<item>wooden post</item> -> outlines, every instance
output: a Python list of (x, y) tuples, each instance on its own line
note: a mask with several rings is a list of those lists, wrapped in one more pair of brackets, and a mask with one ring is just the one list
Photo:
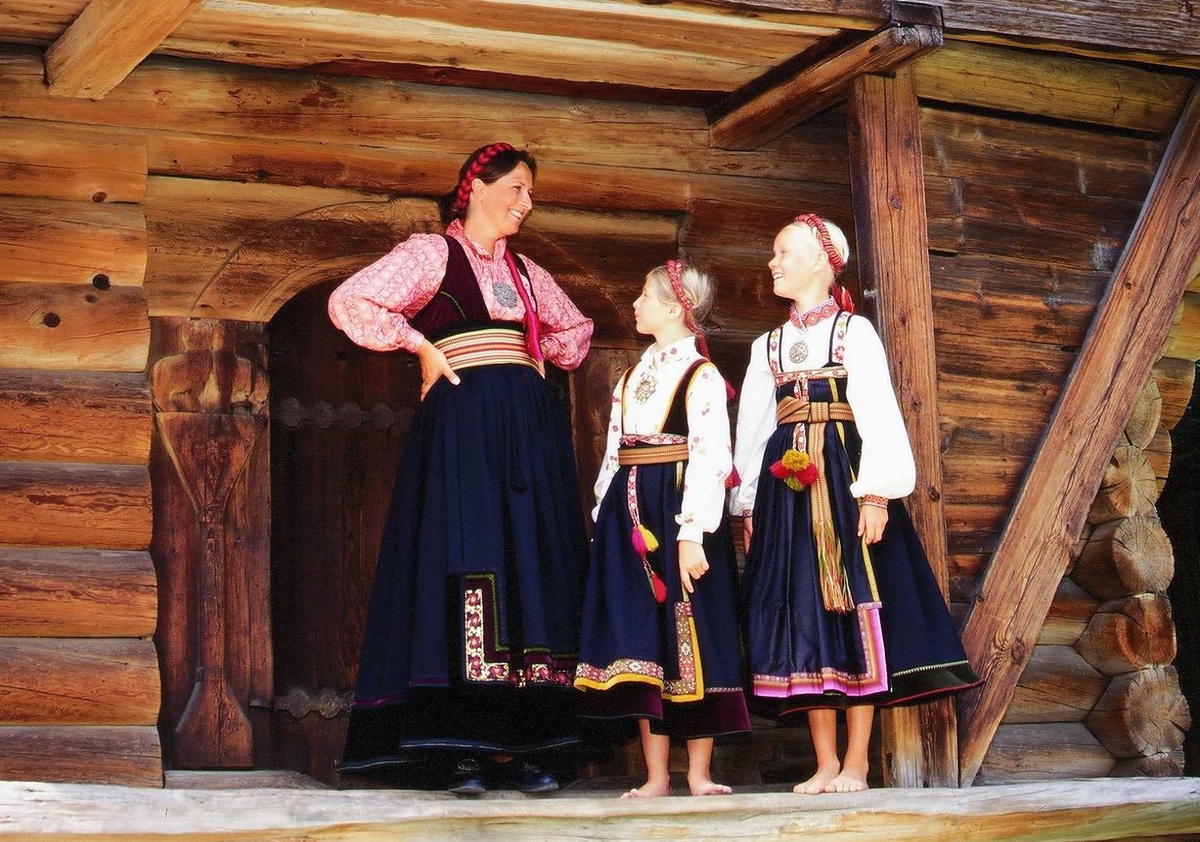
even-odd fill
[[(916, 459), (918, 485), (907, 505), (944, 596), (948, 593), (948, 568), (937, 408), (937, 380), (919, 111), (909, 72), (903, 70), (893, 78), (874, 75), (859, 76), (852, 82), (849, 103), (849, 140), (858, 260), (865, 309), (873, 316), (888, 354), (891, 372)], [(883, 713), (885, 777), (892, 786), (958, 786), (955, 708), (949, 699)]]
[(163, 605), (157, 637), (162, 654), (164, 677), (164, 723), (169, 726), (167, 752), (176, 765), (193, 768), (249, 767), (255, 763), (256, 752), (269, 737), (269, 712), (251, 709), (273, 704), (268, 584), (270, 496), (264, 468), (269, 459), (264, 362), (257, 326), (212, 320), (156, 319), (151, 389), (156, 411), (156, 439), (150, 462), (156, 507), (152, 554), (159, 569)]
[(1154, 181), (1014, 505), (981, 586), (963, 626), (963, 645), (985, 683), (960, 697), (960, 771), (963, 784), (973, 782), (1025, 666), (1111, 456), (1170, 327), (1172, 316), (1194, 271), (1200, 250), (1200, 227), (1195, 220), (1200, 209), (1200, 95), (1194, 90), (1162, 159)]

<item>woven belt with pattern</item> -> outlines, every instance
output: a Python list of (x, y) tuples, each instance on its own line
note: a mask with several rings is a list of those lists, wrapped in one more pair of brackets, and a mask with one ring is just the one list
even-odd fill
[(518, 364), (537, 369), (537, 365), (527, 351), (522, 333), (516, 330), (501, 328), (487, 328), (458, 334), (432, 343), (444, 353), (452, 369), (457, 370), (481, 366)]

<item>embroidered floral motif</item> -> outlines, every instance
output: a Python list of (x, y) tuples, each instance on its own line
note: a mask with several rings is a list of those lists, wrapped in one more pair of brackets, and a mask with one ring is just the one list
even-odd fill
[(488, 661), (484, 643), (484, 593), (482, 588), (472, 588), (465, 591), (464, 607), (465, 619), (465, 672), (467, 681), (509, 681), (509, 666), (508, 662)]
[(789, 318), (793, 325), (801, 330), (806, 327), (812, 327), (837, 313), (839, 308), (832, 295), (825, 301), (800, 315), (793, 303), (789, 310)]
[(667, 681), (665, 685), (665, 694), (671, 696), (693, 696), (697, 694), (698, 678), (697, 654), (693, 640), (692, 623), (693, 612), (691, 603), (678, 601), (675, 605), (675, 625), (679, 674), (679, 679)]
[(496, 610), (491, 597), (494, 585), (489, 575), (467, 576), (468, 585), (463, 592), (464, 626), (464, 676), (467, 681), (487, 683), (507, 683), (521, 689), (528, 684), (551, 684), (559, 686), (570, 686), (574, 676), (574, 656), (555, 656), (543, 651), (527, 651), (521, 654), (509, 655), (507, 648), (495, 644), (496, 631), (489, 622), (489, 616)]
[(604, 667), (600, 667), (580, 662), (576, 670), (577, 678), (603, 685), (607, 685), (620, 676), (640, 676), (661, 682), (663, 678), (663, 668), (659, 665), (649, 661), (633, 659), (619, 659)]
[(640, 443), (654, 445), (686, 444), (686, 438), (682, 435), (663, 433), (655, 434), (623, 434), (620, 439), (621, 446), (633, 446)]
[(834, 328), (834, 338), (831, 359), (831, 363), (842, 364), (844, 361), (845, 349), (845, 341), (850, 315), (848, 312), (843, 311), (839, 316)]

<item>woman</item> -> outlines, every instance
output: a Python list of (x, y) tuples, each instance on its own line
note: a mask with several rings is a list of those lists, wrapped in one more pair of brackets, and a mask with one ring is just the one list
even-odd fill
[(453, 769), (450, 790), (463, 795), (485, 792), (497, 759), (518, 758), (504, 765), (523, 791), (549, 791), (559, 785), (542, 764), (579, 742), (571, 684), (575, 668), (581, 581), (588, 558), (567, 416), (544, 380), (545, 361), (567, 369), (578, 367), (588, 350), (593, 323), (582, 315), (544, 269), (509, 250), (507, 243), (531, 212), (536, 163), (529, 154), (499, 142), (479, 149), (463, 164), (458, 185), (441, 203), (446, 235), (416, 234), (342, 284), (330, 297), (329, 316), (355, 343), (379, 351), (403, 350), (418, 355), (422, 371), (421, 404), (408, 433), (385, 531), (369, 610), (343, 771), (370, 771), (441, 757)]

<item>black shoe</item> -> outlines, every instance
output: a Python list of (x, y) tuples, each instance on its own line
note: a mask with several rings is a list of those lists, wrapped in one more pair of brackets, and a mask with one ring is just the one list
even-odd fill
[(526, 793), (546, 793), (558, 790), (560, 786), (558, 779), (553, 775), (528, 762), (521, 762), (517, 787), (519, 791)]
[(472, 758), (465, 758), (458, 762), (452, 774), (452, 779), (448, 791), (456, 795), (480, 795), (487, 792), (487, 786), (484, 778), (482, 765), (479, 760)]

